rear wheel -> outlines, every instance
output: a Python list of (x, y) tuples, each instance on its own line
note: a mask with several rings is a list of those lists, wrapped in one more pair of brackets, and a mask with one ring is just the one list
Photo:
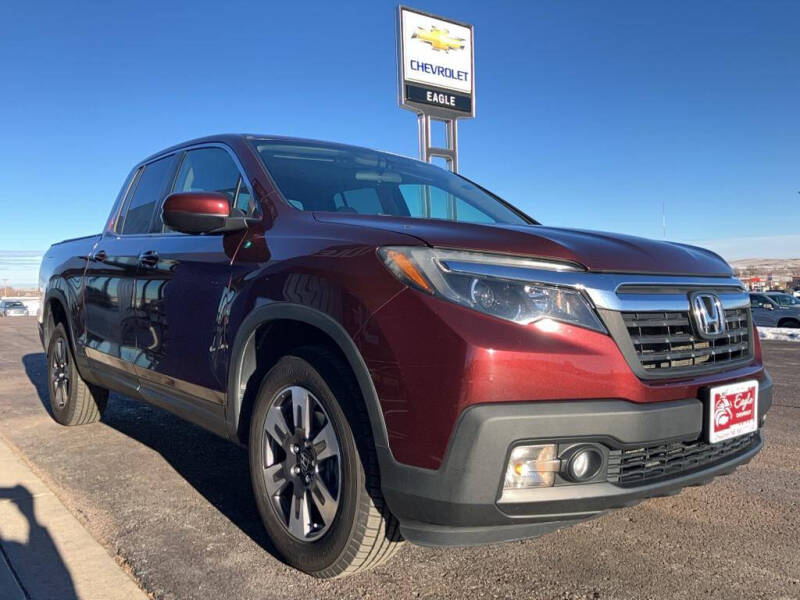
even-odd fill
[(778, 325), (779, 327), (792, 328), (800, 328), (800, 320), (794, 319), (783, 319)]
[(107, 404), (108, 390), (86, 383), (78, 372), (63, 323), (53, 326), (48, 346), (47, 361), (48, 386), (52, 416), (59, 424), (71, 426), (91, 423), (99, 420)]
[(371, 435), (357, 392), (342, 375), (344, 367), (335, 355), (319, 348), (305, 348), (281, 359), (263, 379), (251, 422), (249, 443), (251, 478), (256, 499), (265, 527), (282, 558), (289, 564), (313, 576), (324, 578), (343, 576), (377, 566), (392, 556), (402, 543), (396, 520), (385, 506), (380, 490), (379, 477)]

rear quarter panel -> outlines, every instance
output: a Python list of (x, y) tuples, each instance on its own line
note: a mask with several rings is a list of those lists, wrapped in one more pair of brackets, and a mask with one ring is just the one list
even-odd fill
[[(64, 241), (51, 246), (43, 258), (39, 273), (39, 288), (42, 294), (42, 302), (38, 317), (40, 326), (44, 327), (48, 312), (48, 305), (51, 300), (57, 299), (63, 304), (70, 321), (73, 344), (79, 339), (85, 329), (84, 314), (84, 274), (89, 256), (100, 238), (99, 234)], [(47, 344), (47, 331), (42, 343)]]

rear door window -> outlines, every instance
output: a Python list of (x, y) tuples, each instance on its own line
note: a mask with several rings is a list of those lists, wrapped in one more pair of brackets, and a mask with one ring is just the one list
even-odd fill
[(150, 233), (153, 220), (153, 214), (160, 201), (167, 184), (167, 179), (172, 172), (171, 166), (173, 162), (173, 156), (168, 156), (145, 165), (137, 180), (135, 189), (129, 201), (127, 210), (121, 231), (123, 235)]
[(770, 296), (771, 299), (781, 306), (793, 306), (800, 305), (800, 301), (796, 298), (787, 294), (778, 294)]

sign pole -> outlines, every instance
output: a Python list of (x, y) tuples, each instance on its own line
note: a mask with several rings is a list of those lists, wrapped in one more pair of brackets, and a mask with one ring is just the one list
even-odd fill
[[(457, 119), (433, 119), (430, 115), (423, 113), (418, 113), (418, 132), (419, 152), (420, 160), (426, 162), (430, 162), (433, 157), (445, 158), (449, 170), (453, 172), (458, 172), (458, 150)], [(445, 125), (446, 147), (435, 147), (431, 145), (431, 121), (442, 121)]]
[(420, 112), (418, 115), (418, 133), (419, 155), (421, 161), (429, 162), (428, 149), (430, 145), (430, 117), (424, 113)]
[(448, 144), (448, 148), (452, 151), (452, 157), (450, 161), (451, 169), (454, 173), (458, 173), (458, 121), (455, 119), (450, 119), (446, 124), (446, 132)]

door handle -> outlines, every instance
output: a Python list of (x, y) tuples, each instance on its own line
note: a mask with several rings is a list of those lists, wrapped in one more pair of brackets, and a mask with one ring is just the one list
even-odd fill
[(156, 266), (158, 262), (159, 258), (157, 251), (146, 251), (140, 254), (138, 258), (140, 266), (152, 268)]
[(95, 252), (91, 258), (91, 260), (99, 262), (104, 262), (107, 258), (107, 253), (103, 250), (97, 250), (99, 251)]

